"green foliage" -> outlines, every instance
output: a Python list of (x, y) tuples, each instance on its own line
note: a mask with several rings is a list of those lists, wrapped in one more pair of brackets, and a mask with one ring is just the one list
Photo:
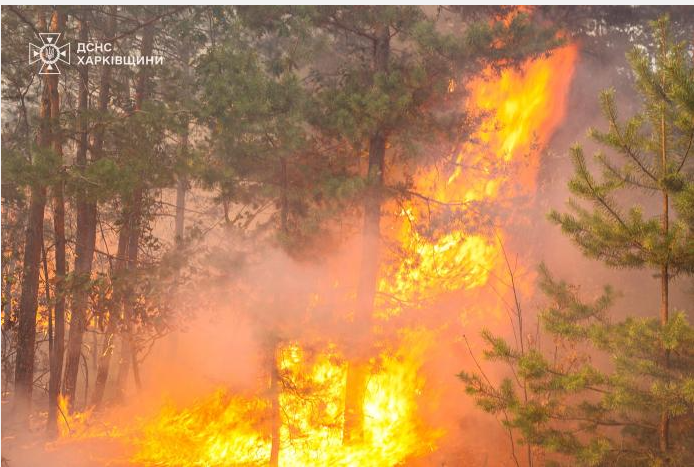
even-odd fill
[[(592, 302), (584, 302), (575, 287), (552, 278), (544, 267), (540, 269), (540, 285), (549, 302), (541, 314), (541, 323), (554, 345), (551, 358), (528, 341), (523, 352), (502, 338), (485, 331), (483, 336), (488, 345), (484, 356), (491, 361), (501, 361), (513, 369), (514, 379), (505, 378), (496, 386), (482, 374), (464, 372), (459, 375), (466, 386), (466, 390), (483, 410), (501, 416), (503, 423), (519, 433), (521, 441), (545, 450), (548, 458), (561, 465), (611, 466), (658, 465), (668, 459), (675, 465), (687, 465), (694, 457), (688, 431), (694, 411), (692, 388), (694, 373), (694, 330), (684, 313), (676, 313), (665, 327), (653, 318), (628, 318), (621, 322), (611, 323), (608, 314), (614, 295), (609, 288)], [(672, 452), (667, 456), (660, 452), (657, 441), (657, 425), (662, 409), (671, 415)], [(671, 352), (671, 366), (662, 367), (662, 344)], [(527, 391), (527, 399), (518, 395)]]
[[(561, 226), (563, 232), (573, 239), (585, 254), (616, 267), (660, 267), (667, 264), (672, 274), (691, 273), (694, 262), (694, 241), (691, 225), (691, 187), (694, 180), (690, 155), (694, 133), (694, 116), (691, 111), (691, 103), (694, 98), (694, 68), (683, 44), (675, 44), (670, 41), (667, 18), (653, 24), (659, 42), (659, 51), (653, 58), (638, 48), (628, 55), (635, 75), (635, 86), (643, 100), (642, 111), (623, 122), (619, 120), (614, 91), (605, 91), (599, 96), (603, 113), (609, 124), (608, 131), (591, 130), (590, 135), (614, 154), (596, 153), (595, 162), (602, 170), (602, 178), (593, 176), (580, 145), (570, 151), (576, 173), (569, 183), (570, 191), (585, 204), (573, 199), (569, 202), (570, 213), (551, 212), (549, 220)], [(662, 212), (654, 212), (653, 205), (624, 207), (620, 204), (620, 191), (635, 190), (648, 194), (657, 193), (672, 198), (679, 216), (671, 220), (666, 233), (662, 228)]]
[[(543, 53), (560, 43), (554, 39), (554, 29), (536, 27), (525, 14), (516, 15), (508, 22), (483, 19), (469, 24), (461, 34), (442, 33), (437, 26), (436, 19), (427, 15), (418, 7), (379, 7), (356, 9), (341, 7), (318, 7), (311, 18), (315, 24), (331, 33), (352, 35), (354, 43), (336, 67), (315, 67), (312, 74), (317, 90), (317, 106), (312, 116), (312, 123), (328, 133), (348, 141), (355, 147), (365, 147), (368, 140), (377, 130), (385, 131), (392, 142), (397, 142), (403, 154), (411, 156), (422, 150), (426, 143), (457, 136), (465, 116), (457, 106), (461, 91), (450, 93), (449, 82), (459, 80), (464, 73), (476, 72), (486, 66), (502, 68)], [(369, 41), (384, 24), (393, 31), (391, 40), (402, 44), (390, 52), (386, 72), (372, 70)], [(333, 47), (344, 47), (338, 41)]]
[[(538, 317), (552, 350), (545, 350), (535, 341), (513, 344), (485, 330), (482, 335), (487, 345), (485, 358), (506, 364), (513, 376), (496, 384), (488, 379), (479, 365), (480, 373), (460, 373), (467, 391), (484, 410), (499, 416), (511, 435), (540, 452), (547, 465), (632, 466), (692, 465), (694, 461), (694, 441), (691, 435), (694, 422), (694, 400), (692, 396), (694, 372), (694, 330), (684, 311), (671, 312), (668, 320), (629, 316), (618, 322), (609, 315), (617, 295), (609, 286), (593, 301), (582, 300), (577, 287), (555, 279), (541, 265), (539, 286), (549, 302)], [(694, 68), (684, 45), (670, 42), (666, 18), (653, 23), (660, 51), (652, 57), (637, 49), (629, 55), (636, 79), (636, 87), (643, 100), (642, 111), (621, 124), (613, 91), (604, 92), (599, 98), (610, 128), (604, 132), (591, 130), (591, 136), (610, 151), (610, 155), (600, 152), (595, 159), (602, 172), (601, 177), (594, 176), (579, 145), (570, 149), (575, 171), (568, 187), (576, 198), (569, 201), (570, 213), (552, 212), (549, 217), (589, 256), (614, 267), (653, 268), (660, 272), (664, 266), (673, 274), (691, 274), (694, 270), (692, 171), (689, 155), (694, 129), (692, 102), (694, 95)], [(654, 212), (651, 205), (623, 207), (620, 196), (627, 189), (648, 195), (659, 194), (664, 203), (673, 203), (676, 212)], [(670, 418), (669, 450), (663, 451), (658, 441), (663, 414)], [(664, 229), (662, 218), (666, 215), (670, 225)], [(521, 324), (522, 310), (514, 310)]]

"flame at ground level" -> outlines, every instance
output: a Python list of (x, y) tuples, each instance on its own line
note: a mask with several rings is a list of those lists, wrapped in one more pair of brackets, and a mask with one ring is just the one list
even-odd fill
[[(444, 430), (424, 424), (421, 414), (422, 397), (434, 397), (422, 370), (428, 349), (437, 344), (437, 331), (418, 329), (401, 329), (393, 340), (381, 344), (379, 353), (370, 362), (363, 404), (364, 432), (362, 440), (343, 444), (345, 387), (348, 363), (334, 344), (322, 345), (318, 351), (305, 343), (285, 343), (276, 350), (276, 376), (274, 388), (264, 382), (259, 393), (241, 396), (222, 389), (182, 409), (170, 403), (154, 417), (107, 429), (91, 427), (88, 417), (68, 416), (70, 429), (56, 445), (84, 438), (109, 436), (122, 439), (137, 451), (129, 460), (137, 465), (194, 466), (267, 465), (273, 453), (273, 431), (279, 444), (277, 464), (283, 467), (304, 466), (384, 466), (401, 464), (434, 450)], [(577, 54), (575, 47), (566, 47), (549, 56), (525, 63), (522, 71), (506, 71), (500, 76), (486, 76), (471, 83), (468, 106), (488, 113), (474, 137), (458, 149), (454, 169), (442, 176), (436, 169), (417, 175), (416, 191), (443, 202), (501, 201), (505, 197), (534, 194), (540, 152), (564, 117), (567, 94)], [(427, 307), (435, 306), (435, 299), (448, 291), (481, 290), (504, 259), (494, 236), (449, 225), (438, 236), (426, 237), (412, 227), (427, 215), (414, 202), (401, 208), (401, 220), (390, 231), (403, 256), (382, 269), (378, 288), (381, 293), (396, 298), (398, 303), (426, 303)], [(382, 302), (378, 306), (376, 318), (388, 319), (401, 311)], [(504, 239), (503, 227), (495, 226), (492, 233)], [(460, 368), (450, 368), (451, 379)], [(511, 172), (504, 167), (511, 162)]]
[[(402, 332), (402, 341), (398, 347), (385, 349), (370, 362), (372, 370), (366, 388), (363, 405), (365, 417), (363, 441), (346, 444), (342, 443), (343, 414), (346, 379), (346, 363), (333, 346), (312, 355), (294, 343), (278, 350), (280, 383), (279, 399), (280, 429), (279, 465), (288, 467), (318, 465), (345, 466), (380, 466), (396, 464), (428, 448), (439, 434), (434, 428), (420, 426), (416, 398), (424, 384), (418, 370), (430, 340), (430, 331), (417, 330)], [(139, 451), (133, 460), (149, 465), (197, 465), (204, 466), (267, 465), (271, 451), (272, 402), (267, 397), (247, 398), (229, 395), (225, 390), (221, 390), (191, 407), (179, 411), (172, 407), (165, 408), (157, 419), (144, 425)]]
[[(278, 360), (279, 388), (277, 392), (279, 412), (279, 465), (284, 467), (328, 465), (335, 466), (376, 466), (393, 465), (433, 449), (441, 431), (420, 422), (417, 400), (425, 384), (420, 372), (421, 363), (433, 339), (433, 332), (423, 329), (400, 331), (398, 344), (385, 347), (369, 362), (370, 372), (364, 396), (364, 439), (350, 443), (342, 443), (347, 362), (332, 344), (323, 350), (314, 352), (293, 343), (280, 347), (277, 352)], [(136, 452), (129, 460), (136, 465), (187, 466), (268, 466), (272, 447), (273, 404), (271, 392), (247, 396), (231, 394), (227, 389), (221, 389), (185, 408), (179, 408), (173, 403), (167, 403), (155, 417), (138, 419), (126, 426), (109, 426), (92, 424), (88, 414), (66, 417), (61, 424), (61, 439), (52, 446), (56, 450), (63, 444), (104, 437), (117, 438), (135, 447)]]

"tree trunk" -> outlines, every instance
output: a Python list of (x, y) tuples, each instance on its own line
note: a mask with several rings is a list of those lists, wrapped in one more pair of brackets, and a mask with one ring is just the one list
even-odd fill
[[(18, 317), (16, 366), (15, 371), (15, 404), (14, 413), (17, 423), (21, 426), (28, 426), (28, 417), (30, 412), (33, 386), (33, 375), (35, 351), (36, 318), (38, 297), (38, 284), (43, 238), (43, 227), (46, 198), (46, 185), (40, 182), (31, 185), (29, 207), (25, 237), (21, 292)], [(38, 150), (48, 150), (50, 146), (50, 82), (57, 82), (57, 75), (45, 75), (40, 110), (40, 125), (37, 137)], [(46, 31), (46, 23), (43, 10), (39, 9), (38, 30)], [(57, 11), (54, 11), (51, 21), (51, 31), (56, 31), (58, 23)]]
[[(188, 182), (186, 173), (186, 169), (182, 169), (177, 178), (176, 204), (175, 223), (175, 244), (179, 247), (184, 235), (185, 212), (186, 194)], [(192, 85), (191, 81), (189, 61), (190, 59), (190, 53), (188, 44), (184, 44), (181, 50), (181, 56), (183, 71), (185, 89), (190, 90)], [(181, 147), (180, 154), (183, 160), (184, 165), (187, 165), (189, 145), (189, 124), (186, 120), (181, 136)]]
[[(123, 299), (123, 322), (124, 333), (122, 340), (124, 350), (120, 363), (117, 386), (117, 390), (120, 396), (124, 394), (127, 377), (132, 364), (136, 386), (139, 391), (141, 386), (137, 356), (137, 348), (134, 341), (132, 328), (133, 310), (132, 290), (126, 290)], [(128, 243), (128, 253), (127, 270), (132, 271), (136, 270), (142, 217), (142, 205), (145, 191), (144, 184), (144, 173), (143, 178), (136, 183), (131, 200), (130, 221), (130, 237)], [(148, 97), (149, 91), (149, 70), (147, 66), (143, 66), (140, 71), (135, 91), (135, 99), (134, 112), (142, 111), (143, 104)], [(140, 55), (144, 57), (152, 55), (155, 29), (152, 23), (144, 28), (142, 37)]]
[[(87, 312), (89, 289), (96, 239), (97, 205), (89, 186), (85, 186), (77, 192), (76, 213), (76, 238), (74, 272), (75, 276), (75, 286), (73, 290), (72, 310), (64, 382), (64, 393), (70, 402), (74, 403), (78, 377), (81, 348), (87, 323)], [(85, 171), (87, 164), (88, 134), (88, 122), (85, 115), (88, 111), (88, 69), (86, 64), (80, 67), (79, 115), (78, 126), (80, 139), (76, 159), (77, 168), (81, 173)], [(99, 99), (99, 115), (103, 117), (107, 113), (110, 94), (110, 67), (104, 65), (101, 76)], [(90, 158), (95, 161), (102, 157), (104, 132), (103, 125), (96, 125), (94, 132), (94, 138)], [(87, 25), (80, 23), (81, 40), (88, 41)], [(105, 36), (112, 37), (115, 20), (110, 19)]]
[[(64, 183), (61, 177), (53, 189), (53, 216), (55, 243), (55, 272), (56, 282), (54, 315), (54, 332), (51, 349), (49, 351), (49, 378), (47, 432), (52, 436), (57, 435), (57, 416), (58, 398), (62, 373), (65, 338), (65, 295), (64, 280), (67, 273), (66, 266), (65, 219)], [(50, 88), (52, 134), (54, 151), (62, 164), (62, 137), (60, 127), (60, 102), (57, 79)], [(60, 13), (59, 18), (58, 30), (62, 32), (65, 28), (65, 16)], [(80, 106), (82, 103), (82, 90), (80, 90)], [(84, 100), (86, 104), (86, 90)], [(79, 32), (81, 39), (83, 33)]]
[[(669, 320), (669, 282), (670, 278), (669, 271), (669, 263), (666, 261), (661, 267), (661, 307), (660, 314), (661, 326), (666, 326)], [(661, 451), (665, 453), (669, 450), (669, 415), (665, 410), (661, 415), (659, 431), (659, 442)], [(663, 207), (661, 228), (663, 239), (667, 238), (669, 231), (669, 198), (667, 190), (665, 188), (662, 192)], [(667, 162), (666, 156), (665, 125), (664, 116), (661, 123), (663, 133), (662, 140), (662, 155), (663, 173), (667, 170), (666, 164)], [(670, 351), (665, 349), (663, 358), (665, 368), (669, 368), (670, 364)]]
[(271, 448), (269, 464), (270, 467), (277, 467), (279, 463), (279, 456), (281, 444), (281, 412), (279, 396), (280, 396), (280, 382), (278, 364), (279, 339), (271, 339), (271, 354), (269, 359), (270, 375), (271, 420)]
[[(176, 203), (174, 242), (176, 250), (180, 252), (181, 247), (185, 231), (185, 214), (186, 194), (188, 186), (187, 169), (189, 145), (189, 122), (186, 120), (181, 136), (181, 147), (180, 152), (182, 168), (177, 176)], [(183, 70), (184, 84), (184, 89), (188, 90), (192, 90), (189, 61), (190, 59), (190, 48), (186, 42), (181, 49), (181, 58)], [(170, 358), (176, 358), (178, 351), (178, 333), (177, 329), (172, 329), (170, 336)], [(177, 293), (180, 293), (180, 272), (178, 268), (175, 272), (175, 281)]]
[[(667, 258), (661, 266), (661, 308), (660, 312), (661, 326), (666, 326), (669, 319), (669, 261)], [(659, 443), (661, 451), (665, 454), (667, 462), (669, 447), (669, 432), (670, 418), (667, 411), (662, 411), (659, 429)], [(665, 111), (661, 112), (661, 164), (663, 181), (668, 173), (666, 125)], [(666, 241), (669, 233), (669, 198), (667, 187), (663, 187), (662, 192), (662, 214), (661, 229), (663, 240)], [(665, 369), (669, 368), (670, 364), (670, 351), (665, 348), (663, 357)], [(661, 45), (661, 52), (664, 56), (666, 52), (665, 36), (663, 34)], [(661, 74), (661, 83), (664, 87), (664, 75)]]
[[(362, 234), (362, 258), (356, 305), (355, 324), (356, 340), (352, 346), (358, 350), (355, 361), (350, 362), (347, 373), (343, 441), (347, 443), (360, 440), (363, 436), (363, 406), (368, 368), (364, 355), (369, 347), (373, 310), (379, 262), (380, 224), (386, 141), (387, 136), (384, 128), (378, 128), (369, 140), (368, 187), (364, 203), (364, 220)], [(390, 33), (388, 25), (378, 27), (377, 37), (374, 43), (374, 74), (387, 74), (390, 48)]]
[[(14, 296), (14, 287), (16, 272), (18, 267), (15, 255), (10, 255), (3, 265), (2, 278), (2, 290), (5, 295), (5, 299), (3, 305), (4, 318), (1, 323), (2, 331), (2, 337), (0, 341), (2, 349), (2, 364), (1, 373), (7, 376), (2, 378), (2, 395), (4, 396), (9, 391), (10, 377), (8, 377), (12, 372), (12, 363), (9, 358), (5, 358), (14, 346), (10, 334), (15, 318), (14, 314), (15, 310), (13, 306)], [(6, 215), (10, 216), (9, 212), (5, 210)]]
[[(139, 392), (141, 386), (137, 356), (137, 349), (134, 342), (132, 326), (134, 302), (133, 294), (130, 286), (130, 282), (126, 280), (126, 289), (123, 298), (123, 325), (124, 323), (123, 347), (126, 351), (120, 365), (118, 380), (118, 389), (121, 396), (124, 392), (129, 369), (132, 366), (136, 387)], [(133, 210), (131, 211), (130, 236), (128, 243), (128, 256), (126, 265), (126, 269), (131, 272), (136, 270), (139, 248), (139, 242), (141, 229), (140, 226), (142, 214), (143, 188), (137, 188), (134, 195), (133, 204)]]
[(289, 211), (288, 188), (289, 181), (288, 176), (287, 161), (285, 155), (280, 158), (281, 191), (280, 203), (281, 205), (280, 228), (284, 236), (288, 236), (288, 221)]
[[(111, 359), (115, 345), (115, 338), (121, 318), (120, 319), (122, 304), (122, 291), (119, 287), (114, 289), (114, 302), (116, 306), (108, 312), (108, 322), (103, 344), (103, 349), (99, 355), (98, 365), (94, 391), (92, 400), (92, 404), (99, 410), (102, 406), (105, 389), (109, 374)], [(129, 221), (126, 215), (119, 236), (115, 266), (111, 272), (112, 282), (114, 278), (118, 278), (125, 268), (128, 243), (130, 236)]]
[[(179, 174), (177, 182), (176, 202), (175, 225), (175, 244), (180, 245), (184, 235), (185, 212), (185, 208), (187, 185), (187, 177), (183, 174)], [(185, 149), (187, 145), (187, 132), (182, 143)]]
[[(114, 337), (118, 320), (119, 310), (109, 310), (106, 334), (103, 343), (103, 350), (99, 354), (97, 365), (97, 373), (92, 401), (92, 405), (100, 409), (109, 372), (110, 362), (114, 344)], [(107, 114), (110, 97), (111, 67), (105, 66), (101, 70), (99, 98), (99, 114), (103, 119)], [(95, 127), (92, 148), (92, 160), (97, 160), (103, 157), (104, 132), (104, 124), (100, 123)], [(119, 263), (124, 264), (128, 236), (126, 227), (124, 224), (118, 243), (116, 271), (119, 267)], [(116, 7), (111, 6), (111, 18), (107, 26), (106, 37), (114, 37), (116, 30)], [(97, 205), (93, 202), (88, 205), (94, 216), (94, 235), (96, 235), (96, 223)], [(110, 274), (114, 275), (113, 269)]]

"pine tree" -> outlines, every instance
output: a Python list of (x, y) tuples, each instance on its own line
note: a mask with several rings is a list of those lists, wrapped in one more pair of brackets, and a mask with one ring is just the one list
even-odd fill
[[(24, 425), (28, 424), (33, 389), (36, 323), (39, 276), (39, 267), (43, 242), (44, 213), (47, 195), (47, 187), (46, 178), (37, 178), (31, 185), (31, 193), (26, 234), (25, 239), (20, 308), (18, 315), (18, 344), (15, 374), (15, 412), (18, 422)], [(56, 75), (48, 75), (44, 78), (40, 112), (40, 129), (37, 136), (36, 152), (32, 155), (34, 167), (44, 166), (45, 171), (46, 167), (56, 163), (52, 148), (52, 127), (54, 127), (52, 117), (52, 101), (58, 100), (58, 79)], [(43, 31), (58, 32), (64, 21), (62, 12), (56, 9), (52, 13), (49, 24), (46, 23), (45, 12), (39, 7), (38, 12), (38, 30)]]
[[(685, 44), (673, 44), (670, 38), (668, 19), (662, 18), (653, 25), (658, 49), (654, 58), (637, 49), (628, 55), (635, 77), (636, 87), (643, 99), (643, 110), (623, 123), (619, 121), (613, 92), (607, 91), (600, 96), (603, 112), (609, 123), (608, 132), (592, 131), (593, 138), (621, 156), (625, 162), (621, 163), (601, 153), (596, 159), (603, 169), (603, 180), (596, 180), (591, 174), (580, 146), (573, 147), (572, 154), (576, 173), (569, 186), (573, 194), (589, 202), (594, 208), (589, 210), (571, 201), (572, 214), (551, 213), (551, 217), (579, 246), (587, 256), (599, 259), (612, 267), (653, 268), (660, 275), (661, 289), (660, 323), (664, 328), (669, 322), (669, 288), (672, 277), (682, 273), (691, 273), (694, 262), (694, 239), (686, 224), (671, 220), (670, 201), (691, 183), (691, 165), (687, 165), (694, 136), (694, 121), (687, 109), (692, 98), (693, 69)], [(626, 210), (617, 205), (616, 192), (624, 189), (637, 190), (645, 194), (659, 194), (661, 201), (660, 218), (648, 217), (643, 207), (636, 206)], [(660, 449), (664, 454), (669, 448), (669, 414), (664, 410), (660, 424)], [(662, 350), (663, 366), (669, 366), (670, 352), (663, 343)]]
[[(569, 213), (552, 212), (550, 216), (588, 257), (599, 259), (610, 266), (624, 268), (653, 268), (661, 277), (661, 304), (659, 317), (629, 318), (614, 323), (608, 312), (616, 296), (610, 287), (592, 303), (582, 300), (575, 287), (553, 279), (543, 266), (539, 285), (551, 304), (539, 315), (545, 331), (557, 347), (555, 355), (547, 355), (536, 345), (520, 349), (488, 331), (482, 334), (488, 345), (487, 358), (508, 363), (517, 380), (505, 379), (499, 386), (487, 379), (480, 366), (479, 373), (461, 372), (468, 391), (485, 411), (500, 414), (510, 434), (519, 433), (522, 442), (535, 447), (536, 459), (543, 453), (553, 462), (564, 462), (568, 465), (690, 465), (694, 460), (694, 444), (690, 436), (694, 412), (694, 331), (683, 312), (669, 312), (669, 284), (674, 275), (691, 273), (694, 266), (694, 239), (691, 220), (694, 177), (689, 155), (694, 135), (694, 69), (685, 45), (671, 42), (666, 17), (652, 24), (659, 49), (653, 57), (638, 49), (629, 54), (637, 89), (643, 100), (643, 110), (624, 123), (619, 122), (613, 91), (601, 94), (601, 104), (610, 128), (605, 132), (592, 130), (592, 137), (612, 151), (595, 156), (603, 171), (601, 179), (593, 175), (579, 145), (572, 149), (575, 173), (569, 184), (571, 192), (590, 206), (571, 199)], [(660, 197), (661, 207), (657, 214), (648, 215), (648, 205), (623, 209), (619, 203), (619, 192), (626, 189)], [(610, 365), (598, 365), (595, 353), (609, 359)], [(519, 387), (528, 388), (529, 396), (519, 397)]]
[(345, 346), (355, 351), (348, 368), (344, 430), (345, 443), (362, 437), (364, 390), (368, 373), (368, 359), (380, 262), (382, 210), (390, 195), (403, 191), (388, 185), (389, 169), (398, 157), (411, 160), (422, 155), (430, 144), (451, 142), (465, 126), (464, 114), (456, 106), (463, 86), (451, 94), (450, 83), (487, 66), (502, 67), (545, 52), (555, 44), (553, 30), (535, 27), (525, 14), (512, 15), (508, 21), (502, 21), (490, 9), (488, 16), (466, 15), (466, 10), (460, 10), (466, 25), (461, 34), (444, 33), (437, 27), (437, 19), (419, 7), (388, 6), (384, 7), (320, 7), (302, 11), (331, 41), (331, 51), (342, 51), (339, 62), (314, 65), (313, 82), (318, 103), (312, 122), (317, 131), (333, 137), (347, 157), (358, 161), (364, 154), (368, 157), (365, 171), (357, 174), (358, 198), (363, 221), (360, 228), (362, 244), (360, 267), (352, 327), (354, 339)]

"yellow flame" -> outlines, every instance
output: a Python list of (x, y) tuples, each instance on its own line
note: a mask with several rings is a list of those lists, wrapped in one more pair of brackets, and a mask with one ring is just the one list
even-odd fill
[(219, 390), (184, 410), (177, 410), (173, 404), (167, 405), (156, 418), (144, 425), (141, 438), (137, 442), (139, 449), (133, 460), (148, 465), (191, 466), (260, 465), (268, 460), (270, 449), (269, 441), (263, 428), (268, 416), (268, 404), (265, 400), (231, 396), (224, 390)]
[[(342, 444), (343, 413), (346, 379), (346, 362), (338, 355), (334, 346), (312, 356), (295, 343), (280, 349), (278, 366), (283, 387), (279, 397), (281, 420), (279, 465), (291, 467), (315, 465), (354, 466), (379, 466), (396, 464), (428, 447), (440, 433), (436, 429), (423, 430), (418, 420), (416, 398), (424, 383), (419, 371), (423, 354), (431, 340), (430, 331), (403, 331), (400, 347), (385, 349), (372, 363), (373, 370), (366, 388), (364, 400), (364, 438), (360, 443)], [(270, 455), (271, 443), (269, 426), (271, 422), (270, 403), (267, 398), (231, 396), (223, 389), (189, 407), (179, 411), (171, 405), (165, 407), (156, 419), (146, 424), (139, 442), (141, 448), (132, 460), (149, 465), (197, 465), (212, 466), (265, 465)]]
[[(370, 371), (364, 397), (364, 435), (362, 441), (342, 443), (347, 362), (333, 343), (314, 351), (302, 343), (288, 343), (277, 350), (278, 400), (280, 410), (279, 466), (394, 466), (432, 450), (443, 432), (422, 422), (418, 401), (427, 388), (422, 368), (425, 354), (435, 340), (435, 331), (402, 329), (395, 340), (386, 344), (378, 355), (369, 362)], [(446, 203), (466, 203), (534, 192), (540, 149), (544, 147), (564, 116), (567, 94), (576, 57), (576, 48), (567, 46), (547, 57), (527, 62), (520, 71), (507, 71), (496, 77), (488, 72), (468, 85), (470, 96), (466, 106), (485, 113), (479, 131), (454, 155), (455, 168), (443, 177), (435, 169), (417, 175), (416, 191)], [(131, 423), (127, 430), (112, 431), (113, 436), (122, 436), (138, 449), (130, 461), (143, 465), (172, 466), (267, 466), (272, 447), (273, 402), (266, 388), (253, 396), (233, 395), (222, 389), (184, 409), (168, 403), (156, 417)], [(434, 299), (449, 291), (478, 289), (487, 283), (491, 272), (501, 264), (499, 245), (493, 237), (452, 225), (436, 236), (426, 237), (412, 226), (427, 216), (414, 202), (403, 208), (393, 232), (404, 259), (384, 267), (377, 289), (403, 303)], [(60, 429), (65, 439), (88, 435), (89, 431), (78, 429), (90, 415), (68, 414), (71, 430)], [(399, 306), (379, 306), (378, 317), (385, 318), (400, 312)], [(494, 234), (503, 237), (505, 232), (498, 227)]]
[[(549, 57), (528, 62), (521, 71), (507, 70), (497, 77), (489, 71), (468, 85), (470, 96), (467, 105), (470, 110), (480, 112), (484, 117), (476, 134), (462, 145), (455, 158), (455, 167), (450, 175), (442, 178), (438, 166), (418, 175), (415, 190), (438, 202), (453, 205), (469, 205), (477, 201), (505, 200), (518, 195), (534, 194), (540, 153), (564, 117), (567, 96), (577, 54), (575, 46), (569, 46), (556, 51)], [(467, 233), (462, 227), (450, 226), (447, 232), (433, 239), (424, 237), (414, 227), (427, 219), (428, 214), (413, 201), (405, 205), (400, 214), (400, 226), (396, 230), (402, 258), (399, 263), (386, 265), (379, 284), (379, 291), (387, 297), (396, 297), (396, 303), (381, 307), (379, 314), (384, 317), (399, 313), (402, 303), (417, 304), (449, 291), (479, 288), (487, 283), (490, 273), (501, 265), (501, 250), (496, 237), (503, 239), (505, 234), (502, 228), (493, 228), (491, 234)]]

